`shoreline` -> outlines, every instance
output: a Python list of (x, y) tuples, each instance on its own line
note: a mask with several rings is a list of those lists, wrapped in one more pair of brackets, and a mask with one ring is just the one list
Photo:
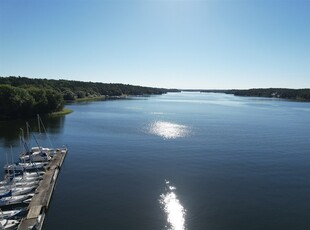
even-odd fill
[(55, 117), (67, 115), (73, 112), (74, 112), (74, 111), (70, 109), (64, 108), (63, 110), (55, 112), (48, 114), (49, 117)]

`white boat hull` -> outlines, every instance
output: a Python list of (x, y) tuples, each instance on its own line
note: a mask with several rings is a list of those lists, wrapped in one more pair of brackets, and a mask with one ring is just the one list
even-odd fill
[(19, 223), (19, 221), (15, 220), (11, 220), (3, 219), (1, 220), (0, 221), (0, 228), (3, 229), (7, 229), (7, 230), (11, 229), (15, 229), (16, 227)]

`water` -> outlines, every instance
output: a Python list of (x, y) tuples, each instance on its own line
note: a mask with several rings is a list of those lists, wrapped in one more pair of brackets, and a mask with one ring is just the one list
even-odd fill
[[(299, 230), (310, 229), (310, 166), (310, 104), (274, 99), (239, 97), (224, 94), (172, 93), (160, 96), (140, 97), (123, 100), (83, 103), (67, 105), (75, 112), (65, 117), (44, 120), (54, 146), (69, 145), (69, 153), (62, 168), (44, 226), (45, 230), (60, 229), (134, 229), (209, 230), (290, 229)], [(13, 145), (13, 157), (17, 158), (19, 147), (18, 133), (20, 127), (24, 127), (24, 120), (19, 121), (0, 122), (0, 164), (4, 165), (6, 161), (5, 152), (10, 157), (10, 145)], [(49, 146), (48, 139), (43, 135), (36, 135), (39, 142)], [(35, 120), (30, 121), (34, 132), (38, 131)]]

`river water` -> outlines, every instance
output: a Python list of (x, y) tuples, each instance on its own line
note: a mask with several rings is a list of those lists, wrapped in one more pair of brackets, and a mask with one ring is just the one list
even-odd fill
[[(69, 147), (69, 152), (61, 171), (44, 225), (44, 230), (61, 229), (127, 229), (212, 230), (275, 230), (299, 230), (310, 229), (310, 103), (295, 102), (276, 99), (237, 97), (231, 95), (208, 93), (170, 93), (165, 95), (145, 97), (133, 97), (126, 100), (115, 100), (72, 104), (67, 106), (75, 112), (64, 117), (43, 119), (50, 138), (38, 133), (38, 127), (35, 120), (29, 121), (38, 143), (47, 146), (61, 146), (65, 144)], [(7, 154), (9, 161), (12, 157), (16, 159), (19, 151), (19, 128), (24, 128), (25, 120), (0, 122), (0, 164), (4, 166)], [(37, 145), (32, 137), (30, 145)]]

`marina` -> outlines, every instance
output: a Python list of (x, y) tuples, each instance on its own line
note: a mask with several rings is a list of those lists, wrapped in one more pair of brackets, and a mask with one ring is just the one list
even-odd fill
[(32, 199), (29, 205), (28, 209), (28, 213), (26, 217), (22, 219), (18, 229), (19, 230), (29, 229), (30, 226), (32, 230), (33, 229), (41, 229), (44, 221), (45, 213), (49, 206), (52, 195), (59, 173), (59, 171), (62, 165), (68, 151), (68, 149), (64, 148), (59, 150), (52, 160), (48, 166), (47, 170), (44, 175), (42, 180), (36, 190), (35, 194)]
[[(41, 146), (34, 135), (33, 136), (38, 146), (30, 148), (30, 137), (27, 123), (27, 133), (28, 138), (26, 142), (22, 131), (20, 139), (21, 147), (21, 152), (19, 156), (19, 161), (14, 163), (12, 150), (11, 149), (12, 159), (12, 163), (9, 164), (8, 159), (8, 155), (6, 154), (7, 163), (4, 167), (4, 179), (0, 183), (0, 229), (29, 229), (38, 230), (42, 229), (46, 212), (48, 209), (61, 167), (68, 152), (68, 147), (54, 148), (46, 148)], [(46, 131), (42, 121), (38, 116), (38, 121), (41, 122), (45, 132)]]

